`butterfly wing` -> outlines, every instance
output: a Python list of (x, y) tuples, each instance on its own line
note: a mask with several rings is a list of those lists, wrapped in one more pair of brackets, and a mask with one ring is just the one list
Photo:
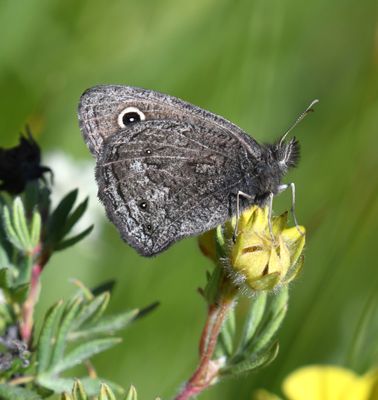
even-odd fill
[[(98, 161), (96, 171), (97, 180), (99, 184), (99, 196), (105, 206), (109, 219), (116, 225), (123, 239), (133, 246), (141, 255), (150, 256), (162, 251), (174, 242), (184, 237), (198, 234), (212, 228), (228, 219), (234, 211), (236, 192), (245, 188), (245, 170), (240, 166), (249, 165), (245, 150), (235, 139), (210, 128), (181, 122), (162, 121), (133, 125), (125, 134), (121, 132), (115, 135), (104, 146), (105, 150)], [(213, 139), (207, 143), (203, 143), (203, 134)], [(232, 150), (229, 155), (223, 149)]]
[(115, 85), (100, 85), (86, 90), (81, 97), (78, 110), (79, 125), (85, 141), (92, 154), (97, 157), (101, 150), (104, 141), (121, 130), (118, 121), (118, 117), (121, 111), (128, 107), (136, 107), (144, 113), (146, 120), (162, 120), (183, 121), (195, 124), (210, 124), (215, 128), (226, 131), (246, 146), (255, 158), (260, 156), (260, 146), (253, 138), (249, 137), (237, 126), (222, 117), (193, 105), (178, 98), (154, 91), (129, 86)]
[[(83, 95), (79, 109), (80, 123), (86, 143), (97, 159), (96, 176), (99, 187), (99, 197), (105, 206), (108, 217), (120, 231), (122, 238), (135, 248), (142, 255), (149, 256), (159, 253), (181, 238), (198, 234), (210, 229), (227, 220), (235, 211), (237, 190), (253, 193), (251, 186), (254, 160), (259, 160), (260, 146), (237, 127), (224, 119), (173, 97), (141, 89), (118, 86), (96, 87)], [(145, 120), (127, 125), (123, 130), (119, 127), (117, 119), (119, 114), (126, 107), (136, 107), (145, 114)]]

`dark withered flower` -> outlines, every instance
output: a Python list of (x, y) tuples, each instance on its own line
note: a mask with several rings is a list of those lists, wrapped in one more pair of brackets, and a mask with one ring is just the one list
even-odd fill
[(42, 178), (44, 173), (48, 172), (52, 173), (51, 169), (41, 165), (41, 152), (39, 147), (33, 138), (29, 129), (27, 127), (26, 131), (26, 135), (21, 134), (19, 144), (16, 146), (8, 149), (0, 148), (0, 191), (5, 191), (12, 195), (21, 193), (25, 188), (26, 184), (30, 181)]

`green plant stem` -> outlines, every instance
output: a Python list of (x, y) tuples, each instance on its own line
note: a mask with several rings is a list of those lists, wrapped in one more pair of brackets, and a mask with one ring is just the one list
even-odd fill
[(214, 353), (218, 337), (220, 333), (222, 325), (233, 302), (233, 297), (224, 297), (219, 300), (217, 304), (213, 304), (209, 306), (207, 319), (201, 336), (200, 345), (200, 362), (195, 372), (185, 385), (181, 392), (175, 397), (175, 400), (187, 400), (203, 391), (213, 383), (218, 373), (220, 366), (211, 360)]

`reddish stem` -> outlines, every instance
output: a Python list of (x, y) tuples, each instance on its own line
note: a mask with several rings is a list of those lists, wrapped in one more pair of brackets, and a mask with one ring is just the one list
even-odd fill
[(28, 297), (23, 305), (22, 309), (22, 313), (21, 334), (22, 339), (25, 343), (29, 343), (31, 338), (33, 323), (33, 317), (34, 307), (38, 297), (39, 287), (39, 278), (42, 271), (42, 266), (37, 263), (32, 267), (32, 271), (30, 284), (30, 288), (29, 292)]
[(232, 299), (229, 298), (221, 300), (219, 304), (214, 304), (209, 306), (207, 319), (201, 336), (200, 347), (200, 361), (196, 370), (183, 389), (174, 400), (186, 400), (199, 393), (211, 385), (214, 379), (218, 373), (219, 367), (212, 363), (212, 357), (214, 353), (220, 331), (228, 311), (232, 303)]
[[(26, 343), (30, 342), (32, 336), (33, 326), (33, 319), (34, 309), (37, 302), (39, 294), (40, 278), (44, 265), (45, 265), (50, 257), (48, 253), (41, 253), (36, 262), (32, 267), (30, 283), (30, 288), (28, 296), (22, 307), (22, 318), (20, 328), (20, 332), (22, 340)], [(35, 247), (32, 253), (33, 255), (38, 254), (41, 250), (41, 246), (40, 244)]]

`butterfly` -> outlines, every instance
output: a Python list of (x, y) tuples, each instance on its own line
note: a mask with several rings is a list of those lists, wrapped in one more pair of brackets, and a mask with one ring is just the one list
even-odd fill
[[(151, 90), (122, 85), (103, 85), (87, 89), (81, 97), (78, 110), (79, 124), (85, 143), (96, 160), (96, 178), (98, 185), (98, 195), (105, 208), (108, 217), (118, 230), (122, 238), (143, 256), (154, 256), (182, 238), (197, 235), (216, 227), (252, 204), (263, 206), (289, 185), (282, 184), (282, 180), (288, 169), (297, 165), (299, 158), (299, 142), (294, 138), (286, 140), (287, 132), (274, 144), (260, 144), (240, 128), (222, 117), (177, 98)], [(294, 125), (310, 110), (315, 100), (298, 119)]]

